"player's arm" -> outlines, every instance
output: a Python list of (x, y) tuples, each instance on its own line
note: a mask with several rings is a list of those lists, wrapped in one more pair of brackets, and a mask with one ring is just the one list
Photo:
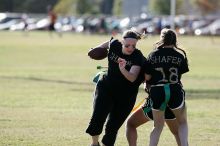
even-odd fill
[(137, 79), (139, 72), (140, 74), (141, 67), (136, 65), (133, 65), (130, 70), (131, 71), (127, 71), (125, 68), (126, 64), (126, 60), (121, 58), (118, 59), (119, 67), (121, 72), (124, 76), (125, 78), (131, 82), (133, 82)]
[(146, 74), (145, 72), (145, 81), (147, 82), (151, 79), (151, 75), (150, 74)]

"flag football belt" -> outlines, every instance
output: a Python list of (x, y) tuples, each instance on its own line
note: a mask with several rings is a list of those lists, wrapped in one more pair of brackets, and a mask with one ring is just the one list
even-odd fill
[(101, 71), (97, 73), (93, 79), (93, 82), (96, 83), (97, 83), (106, 72), (107, 71)]
[(146, 108), (143, 108), (145, 114), (151, 111), (152, 109), (152, 104), (153, 104), (149, 96), (146, 100), (145, 107)]
[(153, 85), (149, 86), (151, 87), (164, 86), (168, 84), (170, 85), (171, 84), (180, 84), (178, 83), (162, 83), (160, 84)]
[(169, 103), (170, 97), (170, 84), (166, 84), (162, 87), (164, 87), (165, 95), (165, 101), (161, 104), (160, 109), (160, 110), (165, 111), (168, 101)]
[(165, 101), (161, 104), (160, 109), (160, 110), (165, 111), (168, 101), (169, 103), (170, 97), (170, 84), (173, 84), (171, 83), (166, 83), (168, 84), (163, 84), (151, 85), (151, 87), (160, 87), (158, 86), (163, 87), (164, 87), (165, 97)]
[(161, 84), (151, 85), (151, 87), (155, 87), (162, 86), (164, 87), (165, 95), (165, 101), (161, 104), (160, 109), (160, 110), (165, 111), (168, 101), (169, 103), (170, 97), (170, 85), (173, 84), (177, 84), (181, 86), (183, 86), (179, 83), (167, 83), (165, 84)]

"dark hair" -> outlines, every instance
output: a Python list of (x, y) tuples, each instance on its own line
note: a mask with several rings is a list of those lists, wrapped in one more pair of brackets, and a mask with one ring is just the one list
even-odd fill
[(157, 47), (161, 47), (169, 45), (174, 45), (176, 48), (177, 44), (177, 39), (176, 34), (173, 30), (165, 28), (161, 30), (161, 32), (160, 37), (161, 37), (160, 41), (156, 43)]
[(141, 34), (133, 30), (128, 30), (124, 32), (122, 36), (124, 39), (127, 38), (131, 38), (139, 40), (141, 39)]
[(156, 45), (157, 48), (162, 48), (160, 47), (172, 45), (177, 49), (183, 52), (185, 56), (185, 57), (187, 61), (186, 53), (183, 49), (179, 48), (177, 44), (177, 37), (176, 33), (171, 29), (165, 28), (161, 30), (161, 32), (160, 37), (161, 37), (160, 41), (157, 42)]

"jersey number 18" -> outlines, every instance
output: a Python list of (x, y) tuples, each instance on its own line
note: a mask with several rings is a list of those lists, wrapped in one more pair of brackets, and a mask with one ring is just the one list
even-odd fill
[(157, 68), (154, 69), (160, 72), (161, 72), (162, 76), (162, 79), (159, 81), (157, 82), (164, 82), (177, 83), (178, 81), (178, 72), (177, 68), (173, 67), (172, 66), (169, 70), (170, 73), (168, 79), (167, 79), (163, 68), (161, 67)]

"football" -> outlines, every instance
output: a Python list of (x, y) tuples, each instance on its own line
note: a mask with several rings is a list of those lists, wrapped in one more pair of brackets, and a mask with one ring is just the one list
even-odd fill
[(91, 48), (88, 53), (88, 56), (93, 59), (96, 60), (101, 60), (107, 57), (108, 53), (108, 50), (106, 48), (96, 47), (95, 48)]

